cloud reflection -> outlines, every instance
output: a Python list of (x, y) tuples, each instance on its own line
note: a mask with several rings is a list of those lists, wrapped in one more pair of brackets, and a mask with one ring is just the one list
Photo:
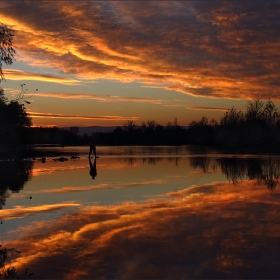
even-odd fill
[(43, 231), (36, 231), (29, 226), (19, 239), (7, 242), (5, 246), (16, 248), (22, 252), (21, 256), (13, 260), (12, 265), (32, 268), (37, 278), (64, 278), (68, 279), (87, 278), (119, 278), (123, 279), (172, 278), (261, 278), (274, 278), (279, 275), (278, 264), (274, 261), (279, 258), (280, 222), (280, 194), (277, 190), (272, 195), (264, 186), (253, 181), (246, 181), (235, 185), (230, 183), (223, 183), (201, 186), (194, 186), (183, 191), (173, 199), (166, 201), (162, 199), (142, 204), (125, 204), (117, 206), (102, 207), (92, 206), (84, 207), (55, 220), (52, 224), (45, 227)]
[(78, 192), (82, 192), (95, 190), (102, 189), (108, 189), (125, 188), (136, 187), (148, 185), (149, 186), (156, 185), (160, 185), (164, 183), (166, 181), (162, 180), (150, 180), (146, 181), (139, 181), (131, 182), (111, 183), (103, 183), (95, 185), (87, 186), (72, 186), (56, 188), (52, 188), (35, 191), (26, 191), (26, 194), (33, 194), (52, 193), (61, 193)]
[(45, 168), (39, 167), (41, 168), (33, 168), (32, 171), (32, 176), (38, 176), (44, 174), (50, 174), (54, 172), (77, 170), (89, 168), (88, 167), (87, 165), (71, 165), (69, 166), (52, 166)]
[(7, 220), (17, 218), (23, 218), (32, 215), (47, 211), (52, 211), (61, 209), (69, 207), (73, 207), (78, 206), (80, 205), (76, 203), (59, 203), (61, 204), (47, 205), (43, 205), (30, 207), (26, 207), (18, 206), (14, 208), (10, 209), (2, 209), (1, 212), (1, 219), (3, 220)]

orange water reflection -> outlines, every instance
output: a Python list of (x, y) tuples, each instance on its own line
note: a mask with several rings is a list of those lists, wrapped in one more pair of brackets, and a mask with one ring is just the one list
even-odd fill
[(28, 266), (34, 273), (34, 278), (64, 278), (68, 279), (87, 278), (109, 279), (116, 278), (124, 279), (187, 278), (279, 278), (280, 236), (280, 194), (277, 187), (272, 193), (263, 182), (250, 180), (237, 183), (216, 183), (195, 186), (176, 192), (167, 192), (168, 200), (162, 198), (154, 199), (143, 204), (130, 203), (114, 206), (90, 206), (80, 208), (57, 219), (51, 223), (34, 223), (23, 229), (21, 238), (5, 243), (5, 247), (13, 247), (22, 252), (14, 258), (11, 264), (23, 269)]

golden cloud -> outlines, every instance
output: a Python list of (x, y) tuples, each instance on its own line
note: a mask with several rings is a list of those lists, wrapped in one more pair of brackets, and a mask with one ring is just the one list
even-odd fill
[[(278, 68), (279, 60), (279, 42), (277, 41), (280, 22), (278, 17), (279, 3), (256, 3), (252, 1), (230, 5), (223, 2), (216, 2), (204, 4), (198, 2), (174, 2), (174, 6), (164, 2), (142, 3), (101, 2), (79, 1), (79, 4), (72, 2), (70, 6), (65, 2), (52, 2), (51, 8), (44, 3), (38, 2), (28, 5), (24, 2), (13, 2), (5, 2), (0, 13), (2, 22), (12, 26), (16, 31), (16, 47), (20, 60), (31, 65), (44, 65), (58, 69), (69, 75), (73, 75), (81, 80), (90, 80), (105, 79), (126, 82), (139, 82), (145, 85), (158, 86), (190, 95), (218, 98), (278, 98), (279, 80)], [(77, 80), (31, 75), (30, 79), (39, 79), (64, 83), (75, 83)], [(8, 74), (17, 80), (18, 74)]]
[(161, 104), (167, 101), (163, 100), (150, 98), (132, 97), (115, 96), (109, 95), (102, 95), (84, 94), (80, 94), (60, 93), (41, 93), (40, 91), (40, 93), (35, 96), (38, 97), (47, 97), (51, 98), (68, 99), (79, 99), (86, 100), (86, 99), (90, 100), (94, 100), (102, 102), (129, 102), (148, 103)]
[(77, 80), (69, 78), (65, 78), (49, 75), (41, 75), (34, 73), (24, 71), (20, 70), (12, 69), (5, 69), (5, 75), (7, 79), (12, 80), (34, 80), (46, 82), (51, 82), (63, 84), (77, 84), (80, 82)]
[(185, 108), (191, 110), (200, 110), (198, 111), (204, 110), (217, 111), (221, 111), (223, 112), (228, 111), (228, 108), (212, 107), (208, 107), (192, 106), (188, 106), (180, 104), (170, 104), (168, 105), (164, 105), (165, 107), (180, 108)]
[(137, 120), (140, 118), (138, 117), (132, 117), (114, 116), (83, 116), (67, 115), (48, 113), (30, 112), (28, 112), (32, 118), (48, 118), (53, 119), (51, 118), (58, 119), (67, 119), (86, 120), (100, 120), (119, 121), (133, 120)]

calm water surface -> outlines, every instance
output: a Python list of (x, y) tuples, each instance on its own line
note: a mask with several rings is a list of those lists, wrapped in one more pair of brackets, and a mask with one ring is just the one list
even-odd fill
[[(33, 156), (37, 159), (21, 161), (0, 161), (0, 204), (0, 244), (8, 248), (14, 248), (22, 253), (10, 255), (10, 263), (23, 271), (27, 266), (34, 274), (33, 278), (64, 278), (68, 279), (96, 278), (100, 279), (213, 278), (280, 278), (280, 200), (278, 180), (280, 173), (280, 157), (275, 156), (239, 155), (227, 155), (183, 147), (97, 147), (99, 157), (96, 161), (87, 159), (88, 147), (47, 148), (38, 148)], [(59, 161), (59, 157), (66, 157), (68, 161)], [(40, 161), (40, 157), (46, 157), (45, 164)]]

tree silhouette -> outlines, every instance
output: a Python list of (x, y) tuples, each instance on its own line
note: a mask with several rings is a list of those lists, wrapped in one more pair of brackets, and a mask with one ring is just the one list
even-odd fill
[(124, 122), (123, 127), (125, 131), (131, 132), (135, 129), (136, 125), (136, 123), (132, 120), (126, 120), (128, 121)]
[(219, 148), (224, 152), (274, 152), (280, 153), (280, 116), (274, 103), (270, 99), (266, 102), (257, 99), (248, 102), (244, 112), (233, 107), (225, 112), (225, 114), (217, 121), (208, 122), (207, 117), (203, 117), (198, 121), (192, 121), (189, 125), (188, 133), (186, 141), (187, 144), (196, 145), (204, 145)]
[(4, 75), (2, 71), (2, 62), (3, 62), (7, 65), (8, 65), (12, 64), (14, 57), (15, 51), (13, 47), (13, 41), (14, 31), (6, 26), (2, 24), (0, 26), (0, 81), (4, 79)]
[(26, 128), (29, 128), (32, 124), (31, 118), (29, 116), (24, 105), (15, 100), (9, 101), (5, 98), (3, 89), (0, 89), (0, 143), (3, 143), (9, 146), (18, 146), (22, 144), (25, 133)]
[(235, 108), (233, 107), (227, 111), (222, 117), (220, 121), (220, 124), (223, 126), (229, 126), (234, 127), (238, 126), (243, 123), (244, 123), (244, 115), (239, 109), (239, 111)]
[[(0, 87), (0, 143), (3, 143), (9, 146), (20, 146), (23, 134), (23, 129), (31, 126), (31, 119), (26, 112), (26, 108), (22, 102), (23, 101), (28, 104), (31, 104), (24, 96), (25, 91), (24, 84), (22, 84), (20, 93), (18, 95), (15, 100), (8, 101), (8, 100), (4, 95), (4, 90)], [(13, 43), (14, 31), (1, 23), (0, 28), (0, 82), (4, 79), (4, 75), (2, 69), (2, 61), (7, 65), (13, 64), (13, 62), (15, 51), (13, 47)]]

